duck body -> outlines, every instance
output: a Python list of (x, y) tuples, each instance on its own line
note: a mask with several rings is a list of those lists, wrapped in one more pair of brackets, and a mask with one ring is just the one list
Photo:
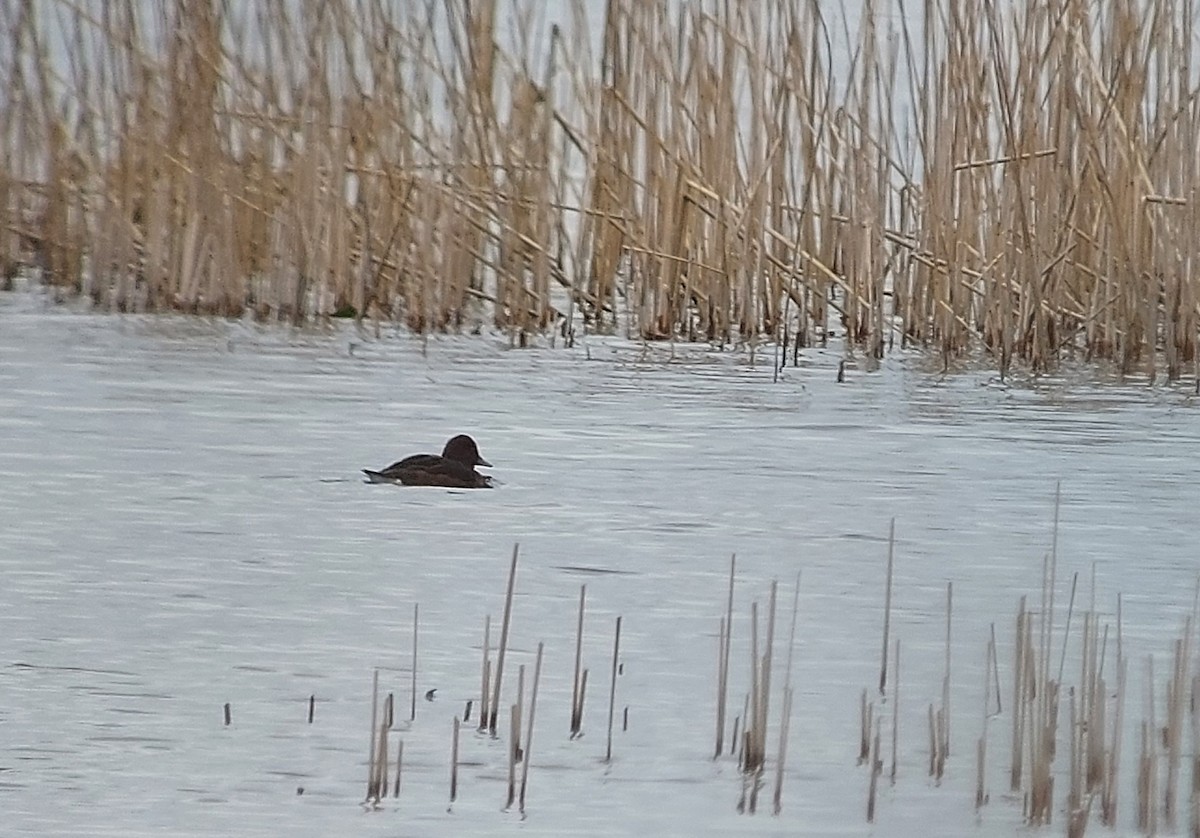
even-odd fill
[(407, 457), (379, 470), (362, 469), (370, 483), (390, 483), (411, 486), (437, 486), (459, 488), (492, 488), (491, 478), (476, 471), (475, 466), (479, 465), (491, 467), (490, 463), (480, 456), (475, 441), (467, 435), (458, 435), (447, 442), (441, 455), (418, 454)]

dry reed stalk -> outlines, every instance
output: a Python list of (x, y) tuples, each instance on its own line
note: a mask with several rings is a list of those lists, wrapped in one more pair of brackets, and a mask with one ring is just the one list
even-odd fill
[(758, 602), (752, 602), (750, 623), (751, 637), (749, 661), (750, 667), (749, 680), (750, 686), (743, 730), (746, 746), (743, 751), (741, 770), (747, 772), (754, 770), (758, 764), (757, 744), (758, 740), (758, 725), (760, 714), (759, 709), (762, 701), (760, 667), (758, 617)]
[(386, 797), (388, 786), (388, 727), (381, 725), (378, 740), (378, 749), (375, 762), (377, 774), (374, 785), (376, 794), (375, 799), (377, 803), (380, 797)]
[(741, 761), (741, 752), (739, 744), (741, 740), (739, 736), (739, 726), (743, 716), (735, 716), (732, 734), (730, 742), (730, 755), (736, 754), (739, 765)]
[(953, 601), (953, 583), (948, 581), (946, 596), (945, 649), (945, 669), (942, 684), (942, 705), (941, 712), (944, 725), (940, 735), (943, 759), (949, 754), (950, 742), (950, 696), (952, 623)]
[(393, 798), (398, 798), (400, 793), (403, 762), (404, 740), (399, 738), (397, 746), (396, 769), (393, 791)]
[(1069, 786), (1066, 803), (1068, 817), (1079, 809), (1083, 796), (1084, 773), (1083, 768), (1083, 750), (1081, 739), (1083, 725), (1076, 689), (1071, 687), (1068, 691), (1069, 699), (1069, 761), (1068, 772)]
[(530, 700), (529, 716), (525, 738), (525, 750), (523, 762), (519, 796), (519, 812), (524, 813), (532, 741), (539, 683), (542, 664), (544, 643), (539, 641)]
[(618, 673), (620, 640), (622, 618), (617, 616), (615, 626), (614, 641), (610, 689), (610, 702), (608, 718), (605, 762), (611, 762), (612, 754), (612, 738), (615, 707), (616, 682)]
[(524, 715), (525, 681), (525, 665), (521, 664), (518, 668), (517, 695), (516, 702), (517, 711), (516, 720), (517, 739), (516, 742), (516, 753), (517, 761), (520, 762), (522, 758), (523, 752), (520, 734), (521, 725)]
[(461, 722), (458, 716), (455, 716), (453, 720), (452, 741), (450, 759), (451, 764), (450, 771), (450, 803), (455, 802), (457, 796), (458, 782), (458, 771), (459, 759), (458, 759), (460, 736), (460, 728)]
[(884, 695), (886, 691), (887, 671), (887, 662), (889, 643), (890, 617), (892, 596), (894, 548), (895, 538), (895, 519), (892, 518), (889, 527), (886, 579), (881, 661), (879, 688), (880, 695)]
[(792, 685), (791, 677), (797, 627), (800, 585), (801, 581), (801, 572), (798, 570), (793, 592), (793, 604), (789, 631), (788, 652), (785, 670), (784, 682), (789, 689)]
[(1153, 657), (1148, 654), (1146, 664), (1146, 717), (1141, 724), (1141, 744), (1137, 785), (1138, 828), (1150, 834), (1157, 833), (1158, 817), (1158, 786), (1157, 767), (1158, 759), (1157, 736), (1158, 732), (1155, 716), (1155, 698)]
[(1015, 792), (1021, 788), (1021, 780), (1023, 773), (1024, 736), (1027, 721), (1025, 711), (1027, 706), (1026, 697), (1028, 685), (1025, 678), (1027, 649), (1025, 641), (1028, 632), (1027, 627), (1026, 595), (1020, 598), (1016, 621), (1016, 634), (1014, 646), (1013, 689), (1012, 711), (1013, 717), (1010, 777), (1010, 790)]
[(315, 694), (310, 696), (308, 703), (307, 723), (311, 725), (313, 723), (315, 711)]
[(1197, 121), (1187, 107), (1200, 88), (1189, 70), (1195, 15), (1175, 0), (1070, 5), (1053, 15), (1033, 1), (1007, 6), (972, 0), (951, 15), (935, 2), (900, 18), (901, 36), (880, 26), (873, 6), (833, 40), (822, 8), (780, 0), (699, 8), (607, 2), (597, 57), (584, 25), (562, 24), (539, 47), (532, 2), (513, 2), (511, 27), (498, 26), (496, 3), (449, 0), (437, 16), (420, 7), (330, 0), (297, 39), (291, 13), (271, 4), (252, 19), (237, 6), (186, 6), (154, 0), (143, 6), (108, 4), (101, 14), (69, 2), (56, 17), (63, 42), (95, 45), (54, 58), (53, 36), (24, 4), (2, 11), (8, 59), (0, 67), (1, 170), (10, 197), (0, 208), (0, 264), (37, 266), (50, 282), (117, 310), (178, 310), (298, 321), (342, 315), (402, 321), (421, 334), (489, 321), (519, 344), (557, 319), (556, 287), (584, 328), (749, 345), (794, 330), (793, 349), (824, 342), (844, 322), (846, 340), (877, 357), (893, 334), (950, 358), (981, 345), (1003, 373), (1019, 362), (1038, 370), (1075, 353), (1174, 379), (1196, 363), (1200, 295), (1188, 267), (1196, 257), (1200, 211), (1190, 196), (1199, 177), (1191, 151)]
[[(717, 718), (716, 742), (714, 752), (714, 759), (719, 757), (723, 749), (727, 705), (729, 664), (732, 628), (733, 597), (736, 566), (736, 554), (732, 554), (730, 562), (730, 574), (725, 616), (721, 624), (723, 629), (720, 635), (720, 642), (718, 651)], [(732, 741), (737, 742), (736, 732)]]
[(1167, 720), (1165, 736), (1165, 745), (1167, 752), (1167, 775), (1164, 793), (1164, 815), (1168, 829), (1175, 829), (1177, 814), (1179, 765), (1182, 754), (1183, 720), (1188, 691), (1192, 678), (1189, 670), (1190, 652), (1190, 642), (1192, 634), (1192, 616), (1186, 619), (1181, 638), (1175, 641), (1172, 675), (1168, 685), (1167, 704)]
[(994, 641), (994, 624), (993, 635), (986, 646), (984, 672), (983, 705), (981, 732), (976, 744), (976, 782), (975, 809), (980, 809), (988, 800), (986, 781), (986, 760), (991, 698), (992, 694), (992, 679), (994, 658), (996, 653)]
[(518, 705), (514, 704), (510, 708), (509, 743), (508, 750), (508, 771), (507, 796), (504, 811), (509, 810), (516, 798), (516, 766), (519, 757), (518, 750), (520, 718)]
[(1107, 697), (1103, 668), (1107, 642), (1107, 625), (1102, 643), (1097, 643), (1097, 621), (1093, 612), (1089, 612), (1091, 633), (1090, 660), (1086, 682), (1088, 712), (1084, 715), (1087, 719), (1086, 778), (1086, 787), (1089, 793), (1103, 786), (1105, 741)]
[(1090, 814), (1093, 795), (1089, 794), (1081, 805), (1068, 811), (1067, 834), (1069, 838), (1084, 838)]
[(376, 760), (378, 721), (379, 669), (373, 669), (371, 710), (370, 739), (368, 758), (368, 780), (366, 800), (378, 799), (379, 795), (376, 785)]
[(581, 731), (583, 698), (582, 689), (582, 642), (585, 602), (586, 598), (586, 585), (581, 585), (575, 649), (575, 662), (572, 689), (570, 724), (570, 739), (578, 738)]
[(489, 658), (490, 650), (490, 633), (491, 619), (490, 614), (485, 616), (485, 622), (482, 651), (480, 700), (479, 731), (487, 730), (489, 722), (489, 684), (491, 663)]
[(940, 784), (944, 774), (947, 751), (943, 736), (948, 724), (944, 710), (939, 708), (936, 712), (934, 717), (936, 726), (934, 733), (936, 746), (935, 755), (935, 769), (934, 774), (936, 781)]
[(873, 703), (868, 703), (867, 692), (865, 688), (861, 693), (860, 706), (860, 747), (857, 761), (859, 765), (866, 763), (870, 755), (871, 727), (871, 720), (873, 712)]
[(1195, 838), (1200, 835), (1200, 674), (1193, 675), (1191, 687), (1191, 698), (1189, 706), (1189, 714), (1192, 750), (1191, 761), (1191, 785), (1189, 791), (1189, 808), (1190, 812), (1189, 825), (1190, 834)]
[(898, 637), (894, 644), (893, 669), (893, 681), (894, 685), (892, 698), (893, 710), (891, 738), (891, 759), (889, 775), (889, 781), (891, 785), (895, 784), (897, 768), (899, 716), (900, 692), (900, 640)]
[[(757, 603), (752, 605), (753, 640), (752, 645), (752, 676), (757, 678), (758, 684), (752, 691), (752, 710), (753, 726), (746, 728), (751, 735), (752, 748), (743, 765), (743, 769), (761, 773), (765, 764), (773, 644), (775, 625), (777, 582), (772, 581), (769, 594), (767, 625), (764, 641), (764, 651), (761, 659), (757, 658)], [(755, 812), (760, 783), (756, 781), (751, 790), (750, 809)]]
[(1136, 793), (1137, 797), (1137, 827), (1148, 834), (1151, 830), (1150, 823), (1154, 807), (1153, 792), (1154, 766), (1151, 754), (1153, 733), (1149, 731), (1147, 723), (1144, 719), (1140, 724), (1141, 746), (1138, 761), (1138, 769)]
[(1120, 763), (1123, 723), (1125, 690), (1127, 669), (1127, 660), (1121, 658), (1118, 663), (1116, 704), (1113, 718), (1111, 747), (1107, 757), (1103, 788), (1101, 794), (1101, 822), (1112, 827), (1116, 822), (1118, 796), (1118, 771)]
[[(1065, 669), (1066, 653), (1070, 637), (1070, 632), (1077, 590), (1078, 572), (1072, 575), (1072, 584), (1060, 658), (1060, 662), (1056, 682), (1062, 683)], [(1085, 670), (1084, 676), (1086, 681), (1087, 647), (1088, 637), (1085, 629), (1084, 638), (1084, 651), (1082, 659)]]
[(873, 824), (875, 814), (878, 780), (882, 772), (882, 760), (880, 756), (880, 730), (882, 726), (881, 719), (876, 721), (871, 758), (871, 772), (868, 792), (867, 821)]
[(223, 714), (224, 726), (229, 726), (231, 723), (231, 704), (227, 701), (223, 706)]
[(791, 713), (794, 693), (789, 685), (784, 691), (779, 732), (779, 742), (776, 767), (776, 779), (773, 797), (773, 811), (775, 815), (781, 814), (782, 806), (782, 790), (786, 759), (788, 738), (790, 727)]
[(519, 544), (514, 544), (507, 584), (504, 609), (495, 675), (492, 694), (489, 706), (490, 713), (488, 727), (493, 736), (496, 732), (497, 713), (500, 703), (503, 670), (510, 626), (513, 594), (519, 551)]
[(418, 648), (419, 610), (419, 604), (414, 602), (413, 613), (413, 631), (412, 654), (411, 689), (410, 721), (414, 721), (416, 712), (417, 698)]

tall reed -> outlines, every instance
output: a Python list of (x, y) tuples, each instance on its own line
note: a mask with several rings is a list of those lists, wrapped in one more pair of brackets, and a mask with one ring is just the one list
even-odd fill
[(173, 310), (302, 322), (346, 315), (375, 324), (400, 321), (416, 332), (496, 328), (518, 345), (555, 327), (565, 338), (577, 328), (725, 343), (793, 342), (795, 350), (838, 337), (876, 357), (895, 341), (930, 348), (949, 359), (982, 349), (1004, 373), (1017, 364), (1041, 370), (1065, 358), (1106, 359), (1126, 371), (1177, 378), (1197, 372), (1200, 296), (1193, 265), (1200, 254), (1199, 163), (1192, 149), (1200, 128), (1194, 11), (1180, 0), (1119, 0), (1049, 6), (1037, 0), (931, 0), (884, 19), (869, 2), (853, 20), (838, 20), (818, 3), (784, 0), (740, 4), (609, 1), (594, 39), (583, 0), (545, 10), (534, 0), (450, 0), (433, 6), (342, 0), (230, 4), (213, 1), (84, 4), (55, 0), (47, 4), (9, 3), (0, 8), (0, 276), (28, 272), (112, 310)]

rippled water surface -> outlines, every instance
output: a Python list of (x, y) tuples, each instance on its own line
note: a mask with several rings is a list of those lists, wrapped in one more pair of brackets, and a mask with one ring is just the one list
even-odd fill
[[(1196, 587), (1200, 420), (1190, 388), (1061, 378), (1008, 385), (976, 372), (945, 377), (898, 353), (871, 373), (852, 364), (844, 385), (834, 382), (838, 355), (812, 349), (773, 383), (770, 359), (736, 352), (595, 340), (574, 349), (509, 350), (502, 339), (359, 335), (350, 325), (324, 334), (177, 318), (97, 316), (44, 307), (36, 297), (0, 294), (0, 834), (59, 835), (312, 835), (865, 834), (866, 769), (856, 767), (859, 691), (877, 682), (888, 520), (898, 519), (893, 630), (902, 641), (898, 780), (882, 791), (876, 834), (925, 835), (933, 818), (953, 834), (1009, 835), (1020, 822), (1020, 801), (1007, 798), (1006, 714), (993, 723), (989, 805), (975, 815), (973, 742), (980, 730), (983, 649), (991, 622), (998, 624), (1002, 687), (1010, 689), (1012, 619), (1021, 593), (1036, 597), (1051, 536), (1055, 481), (1062, 480), (1059, 595), (1065, 601), (1076, 570), (1085, 597), (1096, 567), (1098, 608), (1111, 613), (1121, 591), (1127, 652), (1158, 655), (1162, 671)], [(712, 762), (717, 629), (732, 552), (738, 554), (732, 712), (739, 715), (748, 679), (749, 605), (779, 579), (781, 635), (790, 620), (792, 583), (802, 569), (793, 715), (781, 816), (737, 814), (740, 778), (730, 758)], [(464, 732), (458, 801), (448, 805), (451, 718), (478, 694), (483, 619), (499, 622), (509, 555), (521, 543), (506, 693), (515, 692), (515, 670), (545, 641), (525, 819), (504, 811), (506, 741)], [(457, 431), (473, 433), (501, 486), (493, 492), (366, 486), (358, 471), (439, 446)], [(364, 809), (372, 669), (399, 703), (406, 761), (401, 798)], [(946, 582), (955, 583), (952, 753), (940, 786), (927, 780), (926, 706), (940, 699)], [(583, 739), (567, 741), (578, 586), (589, 587), (584, 656), (590, 674)], [(614, 731), (614, 761), (603, 763), (613, 620), (624, 617), (616, 713), (628, 707), (629, 729)], [(408, 725), (413, 603), (420, 603), (418, 691), (437, 690)], [(780, 696), (773, 695), (770, 753), (773, 764)], [(1140, 689), (1132, 689), (1128, 713), (1140, 719)], [(1123, 801), (1122, 823), (1132, 830), (1133, 803)], [(314, 724), (305, 723), (309, 695), (317, 696)]]

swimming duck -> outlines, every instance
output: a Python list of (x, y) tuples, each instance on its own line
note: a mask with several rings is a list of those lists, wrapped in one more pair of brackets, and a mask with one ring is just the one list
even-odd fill
[(441, 455), (421, 454), (409, 456), (378, 471), (363, 469), (370, 483), (396, 483), (407, 485), (441, 486), (463, 488), (492, 488), (491, 477), (474, 471), (477, 465), (491, 467), (490, 463), (480, 456), (476, 442), (468, 435), (457, 435), (447, 442)]

